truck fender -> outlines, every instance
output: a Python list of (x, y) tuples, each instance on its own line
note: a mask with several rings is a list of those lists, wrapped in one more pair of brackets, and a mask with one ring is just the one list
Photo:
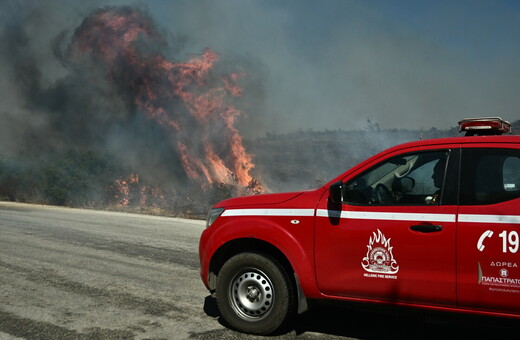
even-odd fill
[(263, 241), (271, 245), (277, 249), (282, 253), (293, 268), (296, 280), (300, 287), (300, 293), (310, 296), (315, 296), (319, 294), (316, 283), (313, 257), (314, 248), (311, 241), (307, 246), (309, 251), (305, 251), (305, 248), (297, 238), (286, 229), (281, 227), (275, 222), (253, 216), (248, 216), (240, 219), (230, 219), (229, 222), (224, 222), (214, 231), (212, 239), (207, 244), (210, 253), (212, 257), (219, 248), (229, 242), (241, 239), (251, 238)]

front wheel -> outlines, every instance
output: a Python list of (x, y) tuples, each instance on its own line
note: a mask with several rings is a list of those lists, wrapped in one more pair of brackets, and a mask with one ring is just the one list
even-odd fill
[(231, 327), (242, 332), (263, 335), (271, 334), (281, 329), (295, 313), (295, 294), (292, 282), (283, 267), (275, 260), (270, 257), (255, 253), (242, 253), (230, 258), (223, 266), (218, 276), (217, 285), (217, 303), (222, 317)]

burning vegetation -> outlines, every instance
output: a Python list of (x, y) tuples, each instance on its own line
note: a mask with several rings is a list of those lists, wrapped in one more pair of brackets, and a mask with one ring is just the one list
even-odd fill
[(241, 115), (241, 111), (236, 108), (226, 99), (230, 96), (237, 97), (242, 93), (236, 82), (242, 74), (213, 75), (212, 71), (219, 56), (210, 49), (186, 62), (172, 62), (155, 52), (146, 51), (146, 47), (152, 43), (160, 43), (162, 38), (147, 18), (138, 10), (128, 7), (97, 10), (76, 29), (66, 60), (73, 64), (82, 62), (85, 56), (92, 58), (105, 69), (107, 79), (129, 95), (135, 108), (164, 129), (169, 139), (168, 143), (178, 157), (187, 176), (205, 189), (211, 184), (234, 186), (235, 194), (249, 194), (260, 193), (265, 190), (252, 176), (250, 172), (254, 166), (252, 159), (243, 146), (242, 138), (235, 126), (236, 119)]
[[(95, 11), (85, 18), (72, 34), (63, 34), (55, 40), (55, 54), (69, 72), (68, 76), (59, 80), (51, 88), (44, 88), (39, 79), (33, 79), (31, 88), (25, 93), (34, 108), (47, 118), (46, 134), (51, 137), (44, 142), (37, 134), (31, 137), (38, 141), (38, 155), (31, 155), (45, 161), (28, 161), (31, 165), (40, 164), (37, 172), (46, 184), (39, 195), (41, 200), (57, 204), (110, 206), (115, 207), (151, 207), (169, 209), (176, 205), (180, 209), (204, 212), (214, 200), (233, 196), (263, 193), (266, 188), (253, 176), (253, 157), (246, 149), (236, 124), (243, 113), (237, 106), (243, 93), (239, 83), (246, 74), (224, 72), (218, 69), (220, 55), (209, 48), (183, 62), (165, 56), (172, 53), (165, 39), (146, 12), (136, 8), (126, 6), (104, 8)], [(73, 196), (89, 188), (80, 188), (73, 183), (85, 182), (82, 176), (104, 176), (91, 188), (97, 193), (79, 203)], [(13, 183), (28, 175), (19, 173), (8, 181), (2, 173), (3, 196), (12, 199), (20, 199), (13, 191)], [(88, 165), (77, 157), (96, 154), (98, 163)], [(70, 161), (71, 157), (76, 160), (68, 163), (69, 168), (65, 169), (57, 161)], [(13, 162), (0, 159), (0, 166), (6, 168)], [(87, 175), (82, 166), (92, 167)], [(28, 168), (16, 164), (22, 173)], [(69, 177), (73, 177), (69, 183), (61, 183)], [(25, 66), (31, 62), (25, 59)]]
[[(0, 110), (0, 200), (8, 200), (85, 207), (127, 210), (185, 216), (203, 217), (211, 204), (226, 198), (265, 192), (267, 187), (274, 191), (286, 191), (317, 187), (346, 169), (389, 145), (416, 139), (423, 133), (418, 131), (384, 130), (371, 123), (365, 131), (299, 131), (285, 135), (267, 135), (253, 140), (244, 139), (238, 126), (245, 121), (242, 108), (246, 107), (251, 120), (260, 121), (262, 101), (261, 75), (250, 76), (255, 66), (253, 61), (231, 62), (210, 49), (181, 58), (183, 38), (173, 37), (156, 26), (145, 10), (129, 6), (104, 8), (94, 11), (80, 22), (74, 30), (51, 35), (41, 34), (39, 40), (33, 37), (46, 13), (32, 12), (15, 0), (0, 6), (9, 9), (15, 14), (5, 16), (0, 25), (0, 70), (5, 91)], [(424, 133), (424, 138), (451, 135), (458, 131), (432, 131)], [(41, 48), (50, 44), (53, 55), (42, 53)]]

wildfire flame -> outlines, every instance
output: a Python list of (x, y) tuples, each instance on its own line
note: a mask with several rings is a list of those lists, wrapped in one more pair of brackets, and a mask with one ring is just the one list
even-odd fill
[(115, 198), (117, 201), (117, 206), (121, 207), (128, 206), (131, 196), (131, 185), (139, 182), (139, 176), (136, 174), (130, 174), (127, 178), (123, 179), (115, 179), (115, 185), (117, 192)]
[(147, 50), (147, 47), (163, 43), (163, 39), (147, 16), (137, 9), (129, 7), (114, 7), (97, 10), (84, 20), (76, 30), (69, 48), (68, 59), (70, 63), (78, 63), (85, 57), (91, 57), (104, 67), (107, 79), (128, 91), (133, 99), (133, 104), (137, 109), (162, 127), (170, 137), (170, 145), (177, 155), (188, 178), (197, 182), (203, 187), (213, 183), (233, 185), (238, 194), (264, 193), (264, 187), (250, 174), (254, 166), (251, 156), (244, 147), (242, 137), (235, 126), (235, 122), (242, 112), (229, 103), (232, 98), (241, 96), (242, 91), (236, 82), (244, 75), (240, 73), (216, 76), (213, 71), (220, 55), (209, 49), (185, 62), (176, 62), (168, 60), (159, 53)]
[(114, 183), (114, 189), (116, 192), (114, 199), (115, 199), (116, 207), (129, 207), (132, 201), (137, 201), (135, 203), (142, 207), (147, 206), (159, 206), (158, 202), (163, 203), (165, 198), (160, 189), (153, 187), (139, 184), (139, 174), (132, 173), (126, 177), (116, 179)]

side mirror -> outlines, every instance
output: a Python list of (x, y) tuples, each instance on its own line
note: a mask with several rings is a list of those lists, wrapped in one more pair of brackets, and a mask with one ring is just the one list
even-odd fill
[(332, 203), (337, 204), (341, 204), (342, 202), (342, 192), (343, 182), (339, 181), (332, 184), (329, 189), (329, 199)]

